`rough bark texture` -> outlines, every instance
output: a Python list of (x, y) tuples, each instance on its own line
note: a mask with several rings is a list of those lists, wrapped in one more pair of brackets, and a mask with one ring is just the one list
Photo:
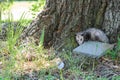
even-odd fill
[(106, 9), (106, 12), (104, 14), (104, 20), (102, 26), (103, 24), (103, 28), (108, 36), (109, 36), (111, 43), (116, 42), (116, 41), (118, 37), (119, 35), (120, 37), (120, 0), (110, 0), (110, 3), (109, 1), (108, 5)]
[(44, 46), (51, 47), (49, 46), (53, 46), (55, 49), (59, 49), (63, 47), (64, 45), (64, 48), (72, 48), (76, 46), (75, 37), (75, 33), (86, 29), (90, 27), (95, 27), (100, 29), (104, 31), (109, 36), (110, 40), (110, 42), (116, 42), (117, 40), (117, 36), (120, 32), (120, 0), (46, 0), (46, 4), (44, 10), (41, 12), (39, 14), (35, 20), (31, 22), (31, 24), (26, 28), (21, 36), (23, 39), (29, 36), (33, 36), (35, 39), (39, 39), (41, 32), (42, 29), (45, 28), (45, 36)]

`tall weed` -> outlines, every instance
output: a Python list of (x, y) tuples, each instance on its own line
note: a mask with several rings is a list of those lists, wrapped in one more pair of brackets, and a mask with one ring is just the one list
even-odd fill
[(1, 75), (3, 76), (1, 78), (5, 79), (3, 80), (7, 80), (11, 79), (13, 72), (14, 66), (15, 68), (16, 61), (15, 57), (19, 50), (18, 51), (18, 46), (16, 46), (16, 42), (17, 43), (20, 36), (22, 32), (23, 28), (22, 26), (21, 28), (21, 23), (19, 22), (22, 21), (24, 18), (24, 16), (21, 16), (20, 20), (19, 19), (18, 24), (16, 25), (11, 24), (14, 23), (13, 17), (10, 13), (8, 16), (9, 16), (8, 19), (4, 22), (9, 24), (7, 25), (9, 26), (5, 26), (6, 28), (6, 32), (7, 30), (6, 34), (7, 36), (6, 37), (6, 41), (3, 42), (7, 43), (3, 46), (5, 47), (2, 47), (0, 51), (1, 55), (3, 54), (7, 56), (3, 56), (3, 58), (1, 62), (4, 64), (2, 64), (4, 67)]

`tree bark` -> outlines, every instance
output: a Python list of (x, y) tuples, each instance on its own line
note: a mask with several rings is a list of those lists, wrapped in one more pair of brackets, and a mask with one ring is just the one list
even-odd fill
[(76, 47), (77, 44), (75, 40), (75, 33), (86, 29), (92, 27), (98, 28), (104, 31), (106, 31), (105, 32), (109, 38), (111, 43), (113, 43), (117, 41), (117, 38), (120, 33), (120, 0), (46, 0), (46, 4), (44, 10), (41, 12), (39, 14), (23, 32), (21, 36), (22, 40), (23, 39), (27, 37), (32, 36), (36, 39), (39, 39), (41, 34), (41, 30), (44, 28), (45, 28), (44, 45), (45, 47), (49, 47), (53, 46), (56, 49), (63, 49), (61, 48), (71, 49), (75, 47)]
[(103, 25), (102, 23), (103, 28), (108, 36), (109, 36), (110, 42), (113, 43), (117, 41), (118, 35), (120, 38), (120, 0), (110, 0), (106, 9), (105, 14), (104, 12), (104, 16)]

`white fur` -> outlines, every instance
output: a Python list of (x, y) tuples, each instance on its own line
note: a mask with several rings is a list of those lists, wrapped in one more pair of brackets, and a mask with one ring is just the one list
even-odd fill
[(79, 45), (80, 45), (87, 39), (84, 37), (89, 37), (84, 35), (84, 34), (88, 33), (90, 36), (89, 40), (96, 41), (104, 42), (105, 43), (109, 43), (109, 39), (108, 38), (104, 32), (98, 29), (94, 28), (89, 28), (91, 29), (88, 29), (82, 32), (77, 33), (76, 36), (76, 40)]

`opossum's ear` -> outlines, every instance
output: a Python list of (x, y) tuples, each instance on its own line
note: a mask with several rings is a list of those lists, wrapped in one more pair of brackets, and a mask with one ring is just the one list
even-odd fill
[(81, 32), (79, 32), (74, 34), (79, 35), (83, 36), (83, 33)]
[(74, 34), (76, 35), (80, 35), (82, 33), (79, 32), (77, 33)]
[(83, 32), (82, 34), (81, 32), (81, 36), (84, 36)]

